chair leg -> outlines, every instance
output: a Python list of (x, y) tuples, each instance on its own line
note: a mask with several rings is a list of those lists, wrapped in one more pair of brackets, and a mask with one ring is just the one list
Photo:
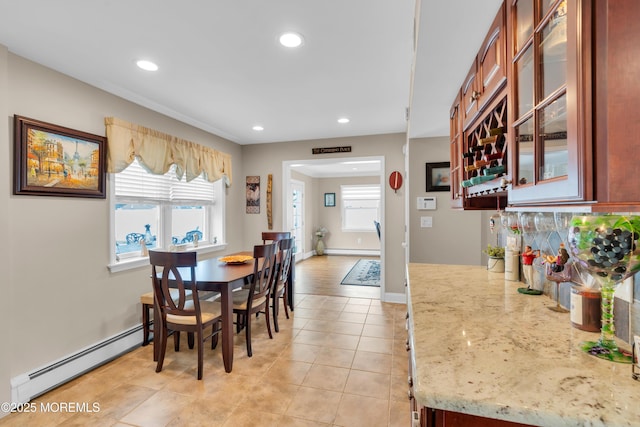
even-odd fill
[(143, 341), (142, 346), (145, 346), (149, 344), (150, 330), (150, 306), (147, 304), (142, 304), (142, 312), (143, 334)]
[(242, 329), (242, 320), (243, 316), (238, 312), (236, 318), (236, 333), (240, 333), (240, 332)]
[(285, 286), (285, 290), (283, 296), (282, 295), (284, 310), (285, 310), (286, 318), (288, 319), (290, 318), (289, 314), (288, 305), (288, 291), (286, 287)]
[(160, 340), (156, 340), (156, 345), (160, 345), (160, 350), (159, 354), (156, 369), (156, 373), (161, 372), (165, 355), (167, 342), (167, 337), (168, 339), (166, 328), (163, 328), (159, 325), (155, 325), (154, 328), (155, 328), (154, 335), (158, 336)]
[(268, 332), (270, 339), (273, 339), (273, 336), (271, 328), (271, 324), (269, 306), (268, 301), (267, 301), (264, 312), (265, 312), (266, 324)]
[(194, 335), (192, 332), (188, 332), (187, 334), (188, 340), (188, 345), (189, 349), (193, 349), (194, 347)]
[(177, 330), (173, 332), (174, 340), (174, 348), (175, 352), (178, 352), (180, 347), (180, 331), (177, 331)]
[(275, 295), (272, 299), (272, 312), (273, 318), (274, 328), (276, 332), (279, 332), (278, 318), (279, 306), (279, 298)]
[(251, 316), (247, 314), (246, 319), (246, 324), (244, 325), (246, 329), (245, 332), (247, 351), (248, 357), (252, 357), (251, 333)]
[(213, 333), (211, 340), (212, 340), (211, 344), (211, 348), (212, 350), (216, 348), (218, 343), (218, 337), (220, 333), (221, 327), (220, 322), (216, 322), (216, 323), (212, 325)]
[(203, 332), (201, 327), (196, 333), (197, 334), (198, 344), (198, 368), (197, 379), (201, 381), (203, 374), (203, 362), (204, 350), (203, 352), (204, 343), (202, 338), (203, 336)]

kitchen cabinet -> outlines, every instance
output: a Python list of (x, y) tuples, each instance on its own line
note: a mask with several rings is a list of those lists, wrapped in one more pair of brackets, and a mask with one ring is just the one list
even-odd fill
[(635, 41), (640, 37), (640, 2), (633, 0), (567, 0), (545, 1), (519, 0), (512, 3), (507, 11), (510, 33), (508, 57), (510, 64), (508, 76), (511, 99), (509, 106), (512, 149), (510, 163), (514, 181), (507, 200), (511, 206), (576, 206), (589, 211), (640, 211), (640, 188), (629, 179), (637, 158), (637, 144), (629, 142), (640, 130), (640, 124), (634, 107), (640, 94), (640, 86), (636, 78), (640, 73), (640, 51)]
[[(640, 133), (640, 124), (635, 107), (640, 96), (640, 48), (636, 42), (640, 37), (640, 3), (636, 0), (511, 0), (504, 3), (504, 20), (497, 38), (492, 38), (501, 12), (492, 25), (467, 77), (462, 83), (459, 112), (463, 122), (463, 153), (469, 149), (469, 141), (482, 125), (482, 121), (494, 114), (496, 104), (502, 97), (506, 99), (505, 143), (509, 148), (506, 159), (502, 161), (509, 168), (504, 171), (507, 209), (564, 209), (600, 212), (623, 211), (640, 211), (640, 188), (630, 179), (637, 157), (637, 145), (633, 142)], [(486, 196), (487, 187), (466, 188), (455, 205), (467, 209), (496, 208), (491, 203), (469, 202), (469, 198)], [(504, 64), (500, 62), (499, 46), (505, 46)], [(461, 183), (470, 177), (464, 171)], [(506, 86), (502, 77), (506, 71)]]
[(510, 69), (511, 114), (509, 126), (513, 131), (510, 136), (513, 143), (512, 164), (513, 184), (508, 198), (510, 204), (583, 201), (591, 198), (593, 191), (585, 179), (585, 169), (590, 142), (588, 135), (584, 134), (579, 124), (586, 124), (589, 93), (589, 87), (583, 83), (588, 73), (588, 66), (584, 60), (589, 58), (589, 39), (581, 36), (582, 25), (589, 23), (588, 1), (574, 0), (562, 0), (538, 2), (531, 0), (518, 0), (510, 5), (508, 13), (512, 31), (509, 45)]
[[(505, 8), (503, 4), (497, 13), (450, 110), (451, 172), (451, 207), (467, 209), (493, 209), (506, 206), (506, 194), (493, 175), (505, 175), (507, 164), (505, 137), (507, 112), (505, 99), (506, 87), (506, 52)], [(495, 173), (496, 166), (499, 171)]]
[(450, 203), (452, 208), (463, 208), (463, 193), (461, 185), (463, 178), (463, 143), (462, 126), (461, 103), (461, 97), (459, 93), (451, 108), (450, 113), (450, 134), (451, 138), (450, 143), (450, 191), (451, 199)]
[(494, 97), (506, 82), (505, 7), (503, 4), (497, 13), (476, 57), (473, 62), (461, 89), (461, 113), (464, 126), (468, 126)]

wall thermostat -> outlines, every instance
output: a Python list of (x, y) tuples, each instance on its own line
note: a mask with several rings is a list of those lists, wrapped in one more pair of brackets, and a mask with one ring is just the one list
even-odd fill
[(417, 209), (420, 210), (436, 210), (436, 198), (434, 197), (417, 197)]

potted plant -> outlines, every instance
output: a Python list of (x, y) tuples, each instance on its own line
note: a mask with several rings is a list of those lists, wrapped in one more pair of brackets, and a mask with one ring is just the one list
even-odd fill
[(505, 252), (505, 248), (500, 246), (493, 246), (490, 244), (482, 251), (489, 257), (487, 267), (488, 271), (499, 273), (503, 273), (505, 264), (504, 262)]

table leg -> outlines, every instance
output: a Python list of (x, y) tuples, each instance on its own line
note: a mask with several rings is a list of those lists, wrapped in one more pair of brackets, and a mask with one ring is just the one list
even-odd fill
[(224, 287), (221, 291), (222, 332), (222, 346), (223, 360), (226, 372), (228, 373), (232, 371), (233, 359), (233, 340), (234, 336), (233, 327), (232, 292), (228, 287)]

